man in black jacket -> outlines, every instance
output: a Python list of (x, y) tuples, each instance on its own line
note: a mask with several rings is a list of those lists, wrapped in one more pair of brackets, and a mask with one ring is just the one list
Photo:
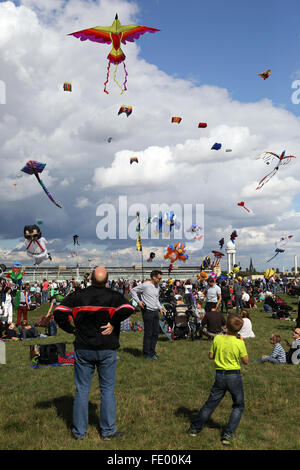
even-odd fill
[(54, 319), (64, 331), (75, 334), (74, 346), (75, 350), (75, 356), (74, 373), (76, 389), (73, 408), (73, 424), (72, 433), (76, 439), (84, 439), (88, 426), (88, 402), (91, 383), (95, 368), (97, 369), (101, 394), (100, 417), (100, 430), (102, 439), (107, 440), (121, 435), (117, 430), (115, 423), (116, 417), (116, 401), (114, 393), (116, 370), (116, 350), (119, 346), (120, 323), (134, 312), (134, 307), (119, 293), (105, 287), (108, 279), (108, 273), (104, 267), (96, 267), (91, 276), (92, 285), (85, 289), (70, 294), (54, 309)]

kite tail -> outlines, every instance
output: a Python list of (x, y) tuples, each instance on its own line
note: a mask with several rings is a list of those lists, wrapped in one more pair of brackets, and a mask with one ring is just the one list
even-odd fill
[(278, 251), (275, 255), (265, 262), (268, 262), (275, 258), (279, 253)]
[(250, 210), (244, 206), (243, 206), (245, 210), (249, 212), (250, 214)]
[(256, 190), (259, 189), (273, 177), (276, 173), (278, 169), (276, 168), (274, 168), (271, 172), (264, 177), (259, 183), (256, 189)]
[(125, 80), (123, 84), (124, 90), (125, 91), (127, 91), (127, 87), (126, 87), (128, 72), (127, 73), (125, 62), (123, 62), (124, 69), (125, 75)]
[(36, 174), (36, 176), (38, 180), (39, 183), (48, 197), (57, 207), (62, 208), (54, 199), (44, 184), (41, 179), (40, 179), (38, 174)]
[(109, 61), (107, 68), (107, 73), (106, 80), (104, 84), (104, 91), (106, 94), (110, 94), (109, 93), (106, 89), (107, 84), (109, 80), (109, 76), (110, 70), (111, 61)]
[(117, 70), (118, 64), (116, 64), (114, 74), (114, 80), (117, 84), (121, 90), (121, 94), (123, 94), (124, 90), (117, 80), (116, 77)]

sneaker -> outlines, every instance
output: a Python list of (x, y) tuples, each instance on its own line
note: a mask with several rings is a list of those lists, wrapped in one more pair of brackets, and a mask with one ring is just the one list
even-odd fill
[(158, 360), (159, 358), (159, 356), (155, 354), (150, 358), (153, 360)]
[(231, 436), (227, 435), (224, 435), (221, 440), (221, 442), (223, 445), (227, 445), (227, 446), (231, 444)]
[(123, 433), (118, 431), (117, 430), (114, 434), (105, 436), (101, 436), (102, 440), (107, 441), (111, 440), (113, 438), (118, 438), (123, 436)]
[(190, 427), (187, 432), (188, 435), (189, 433), (189, 435), (194, 437), (201, 431), (199, 430), (198, 430), (192, 427)]

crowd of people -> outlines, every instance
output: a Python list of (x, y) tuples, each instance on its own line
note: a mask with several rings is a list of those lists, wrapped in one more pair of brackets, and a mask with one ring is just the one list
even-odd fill
[[(233, 408), (222, 439), (224, 445), (229, 443), (240, 421), (244, 408), (244, 396), (239, 362), (248, 364), (248, 353), (243, 339), (256, 337), (248, 310), (262, 307), (260, 311), (270, 313), (277, 318), (289, 318), (291, 308), (280, 297), (281, 293), (299, 295), (299, 280), (290, 282), (284, 278), (251, 280), (240, 277), (229, 279), (209, 277), (205, 279), (189, 280), (163, 280), (161, 271), (153, 270), (148, 280), (110, 280), (105, 268), (97, 267), (80, 282), (74, 280), (33, 282), (17, 285), (6, 279), (1, 281), (0, 337), (9, 340), (28, 339), (40, 336), (37, 325), (29, 322), (30, 310), (35, 310), (43, 304), (49, 304), (45, 318), (56, 324), (63, 330), (75, 336), (74, 373), (76, 388), (73, 412), (73, 436), (77, 439), (84, 439), (88, 425), (88, 396), (94, 369), (98, 371), (101, 395), (100, 426), (102, 438), (108, 440), (121, 434), (116, 428), (116, 405), (114, 393), (117, 355), (121, 327), (139, 308), (143, 319), (143, 355), (146, 360), (159, 360), (156, 345), (160, 331), (167, 332), (162, 326), (168, 319), (168, 308), (174, 309), (175, 318), (179, 319), (178, 328), (184, 327), (183, 317), (190, 311), (194, 319), (196, 337), (211, 342), (209, 357), (215, 362), (216, 378), (208, 399), (192, 422), (188, 431), (189, 436), (197, 436), (227, 391), (232, 395)], [(280, 364), (289, 362), (279, 334), (273, 333), (270, 338), (273, 351), (255, 361), (262, 363)], [(291, 354), (300, 347), (300, 318), (298, 301), (298, 314), (292, 344), (289, 344)], [(12, 321), (16, 314), (16, 324)]]

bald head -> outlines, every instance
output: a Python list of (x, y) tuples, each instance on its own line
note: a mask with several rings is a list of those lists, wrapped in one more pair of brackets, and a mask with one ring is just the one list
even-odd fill
[(99, 266), (94, 269), (91, 276), (91, 281), (93, 286), (96, 287), (105, 287), (106, 284), (108, 279), (108, 274), (106, 268), (102, 266)]

